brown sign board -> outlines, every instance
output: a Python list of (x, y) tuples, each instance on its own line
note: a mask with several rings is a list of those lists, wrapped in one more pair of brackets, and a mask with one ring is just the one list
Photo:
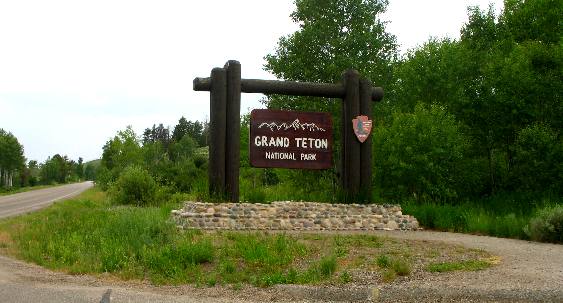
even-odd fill
[(251, 166), (266, 168), (322, 169), (332, 168), (332, 123), (330, 113), (286, 111), (261, 109), (255, 109), (251, 111), (250, 130), (250, 140), (249, 145)]

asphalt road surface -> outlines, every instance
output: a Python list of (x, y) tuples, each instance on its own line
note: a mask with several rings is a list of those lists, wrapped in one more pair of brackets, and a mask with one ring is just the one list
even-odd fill
[(5, 196), (0, 196), (0, 218), (4, 218), (13, 216), (38, 210), (47, 207), (56, 201), (70, 198), (79, 194), (89, 188), (93, 187), (93, 182), (89, 181), (88, 182), (78, 183), (31, 191)]

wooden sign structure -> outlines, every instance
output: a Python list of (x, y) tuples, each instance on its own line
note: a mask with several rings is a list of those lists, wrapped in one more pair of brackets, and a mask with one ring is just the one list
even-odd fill
[(249, 144), (250, 164), (255, 167), (272, 168), (317, 169), (327, 169), (332, 167), (332, 120), (329, 113), (317, 113), (260, 109), (255, 109), (251, 111), (250, 130), (250, 140)]
[(360, 116), (372, 117), (371, 101), (380, 101), (383, 97), (383, 89), (379, 87), (373, 87), (369, 79), (361, 78), (358, 72), (354, 70), (348, 70), (343, 73), (342, 82), (337, 84), (248, 79), (241, 79), (241, 66), (238, 61), (230, 60), (221, 68), (213, 68), (210, 78), (195, 78), (193, 82), (193, 90), (198, 91), (210, 91), (209, 176), (209, 189), (212, 196), (224, 198), (232, 202), (239, 202), (240, 136), (240, 100), (241, 92), (248, 93), (255, 93), (338, 98), (342, 98), (341, 149), (341, 169), (340, 180), (341, 186), (347, 197), (354, 199), (361, 193), (365, 200), (371, 198), (371, 136), (368, 136), (362, 144), (356, 136), (352, 120)]

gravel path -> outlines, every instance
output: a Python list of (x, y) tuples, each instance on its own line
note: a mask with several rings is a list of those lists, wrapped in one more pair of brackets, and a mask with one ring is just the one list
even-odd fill
[(278, 302), (364, 301), (382, 302), (563, 302), (563, 245), (545, 244), (516, 240), (449, 233), (420, 231), (416, 232), (374, 232), (378, 235), (397, 238), (444, 242), (482, 249), (500, 257), (501, 263), (489, 269), (477, 272), (463, 272), (432, 274), (398, 283), (363, 286), (348, 285), (337, 287), (322, 287), (282, 285), (266, 289), (259, 289), (246, 286), (239, 290), (234, 290), (230, 287), (197, 288), (192, 286), (179, 286), (155, 287), (143, 282), (125, 282), (116, 280), (110, 276), (75, 276), (54, 272), (6, 257), (0, 256), (0, 297), (11, 302), (102, 302), (102, 296), (111, 288), (111, 302)]
[(563, 245), (548, 244), (509, 239), (504, 239), (482, 236), (437, 232), (409, 232), (405, 233), (391, 232), (386, 234), (392, 237), (434, 241), (442, 241), (453, 244), (460, 244), (467, 247), (483, 249), (501, 258), (501, 263), (493, 268), (476, 272), (461, 272), (446, 274), (437, 274), (424, 281), (411, 281), (401, 284), (383, 287), (380, 292), (380, 300), (397, 302), (399, 292), (406, 301), (415, 299), (420, 302), (423, 298), (429, 301), (438, 297), (454, 301), (463, 299), (467, 301), (532, 302), (563, 302)]

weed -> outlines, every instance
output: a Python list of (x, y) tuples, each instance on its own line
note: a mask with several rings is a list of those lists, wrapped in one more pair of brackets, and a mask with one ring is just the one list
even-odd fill
[(464, 271), (473, 271), (485, 269), (490, 267), (492, 265), (489, 262), (480, 260), (469, 260), (467, 261), (451, 262), (433, 263), (429, 264), (426, 268), (427, 271), (432, 272), (446, 272), (463, 270)]
[(395, 257), (390, 257), (386, 255), (381, 255), (376, 259), (376, 263), (379, 268), (383, 269), (383, 279), (387, 282), (391, 281), (395, 279), (396, 275), (403, 276), (408, 276), (412, 271), (411, 266), (408, 261), (403, 258)]
[(352, 278), (349, 272), (347, 271), (345, 271), (340, 274), (340, 281), (345, 284), (351, 282), (352, 280)]
[(345, 257), (348, 253), (348, 249), (340, 246), (337, 246), (335, 249), (335, 256), (341, 258)]
[(529, 225), (526, 225), (524, 232), (532, 239), (537, 241), (557, 243), (563, 243), (563, 205), (552, 207), (547, 207), (539, 210), (536, 215), (530, 221)]
[(394, 270), (390, 269), (387, 269), (382, 272), (382, 280), (387, 283), (395, 280), (397, 275)]
[(330, 277), (336, 270), (337, 266), (336, 257), (334, 256), (328, 256), (330, 257), (325, 257), (320, 260), (319, 264), (320, 272), (323, 277)]
[(391, 264), (390, 259), (387, 255), (379, 255), (376, 260), (376, 264), (381, 268), (388, 268), (390, 265)]
[(393, 259), (391, 263), (391, 267), (395, 272), (397, 275), (402, 276), (409, 276), (412, 270), (410, 265), (406, 260), (401, 258), (402, 259)]
[(207, 279), (206, 284), (208, 287), (212, 287), (216, 285), (217, 284), (217, 280), (215, 276), (209, 276)]
[(221, 272), (224, 274), (230, 275), (235, 273), (236, 269), (235, 264), (230, 260), (225, 260), (221, 263), (220, 268), (221, 266)]

